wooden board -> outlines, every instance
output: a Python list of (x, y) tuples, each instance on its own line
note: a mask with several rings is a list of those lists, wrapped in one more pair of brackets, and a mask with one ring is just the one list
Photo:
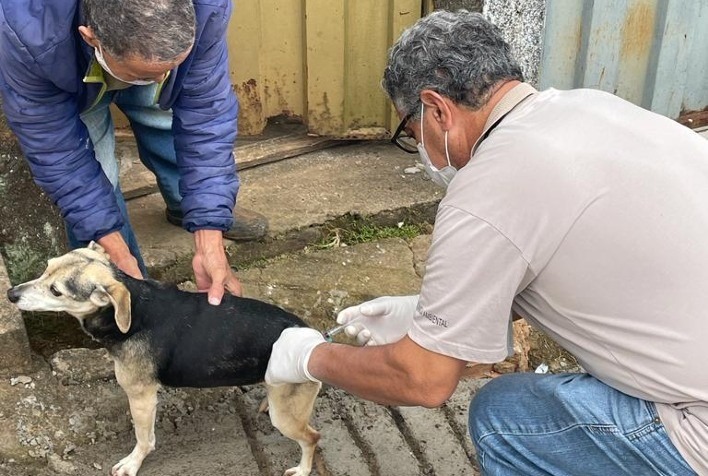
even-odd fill
[[(352, 143), (352, 141), (339, 141), (324, 137), (310, 136), (298, 133), (261, 140), (238, 146), (234, 150), (238, 171), (298, 156), (308, 153), (344, 144)], [(116, 146), (116, 155), (121, 164), (120, 179), (124, 197), (128, 200), (157, 192), (158, 188), (154, 175), (141, 163), (138, 157), (137, 147), (131, 136), (123, 135), (117, 137)]]

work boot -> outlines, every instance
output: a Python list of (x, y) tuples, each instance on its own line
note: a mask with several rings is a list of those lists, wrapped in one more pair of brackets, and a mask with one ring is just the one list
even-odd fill
[[(231, 228), (223, 233), (224, 238), (235, 241), (254, 241), (262, 239), (266, 236), (268, 229), (268, 220), (264, 215), (241, 207), (235, 207), (233, 215), (234, 217), (234, 223)], [(166, 218), (168, 222), (176, 226), (182, 227), (183, 218), (181, 212), (176, 212), (166, 209)]]

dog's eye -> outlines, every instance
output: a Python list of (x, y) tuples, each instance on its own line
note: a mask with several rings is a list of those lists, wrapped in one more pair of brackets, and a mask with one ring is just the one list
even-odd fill
[(58, 297), (63, 295), (53, 283), (50, 287), (50, 291), (53, 295)]

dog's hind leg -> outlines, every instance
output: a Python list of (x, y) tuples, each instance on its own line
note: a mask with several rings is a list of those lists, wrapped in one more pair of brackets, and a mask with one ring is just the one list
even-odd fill
[(275, 386), (267, 385), (269, 412), (272, 424), (285, 436), (298, 442), (302, 451), (302, 455), (299, 465), (285, 471), (284, 476), (308, 476), (311, 471), (316, 445), (320, 437), (319, 433), (308, 424), (313, 410), (315, 400), (321, 386), (319, 383), (310, 382), (301, 384), (287, 384)]
[(144, 459), (155, 447), (155, 438), (154, 427), (156, 414), (158, 383), (138, 383), (119, 369), (119, 365), (116, 365), (116, 376), (119, 383), (128, 396), (130, 409), (134, 425), (136, 440), (136, 444), (132, 452), (114, 465), (111, 471), (111, 476), (135, 476), (140, 468)]

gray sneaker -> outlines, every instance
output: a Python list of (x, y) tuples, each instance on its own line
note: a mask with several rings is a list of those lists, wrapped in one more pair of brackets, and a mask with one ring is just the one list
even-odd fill
[[(235, 207), (234, 212), (234, 223), (231, 228), (223, 233), (224, 238), (235, 241), (255, 241), (263, 239), (266, 235), (268, 231), (268, 220), (264, 215), (242, 207)], [(166, 218), (169, 223), (181, 227), (183, 219), (182, 215), (166, 208)]]

